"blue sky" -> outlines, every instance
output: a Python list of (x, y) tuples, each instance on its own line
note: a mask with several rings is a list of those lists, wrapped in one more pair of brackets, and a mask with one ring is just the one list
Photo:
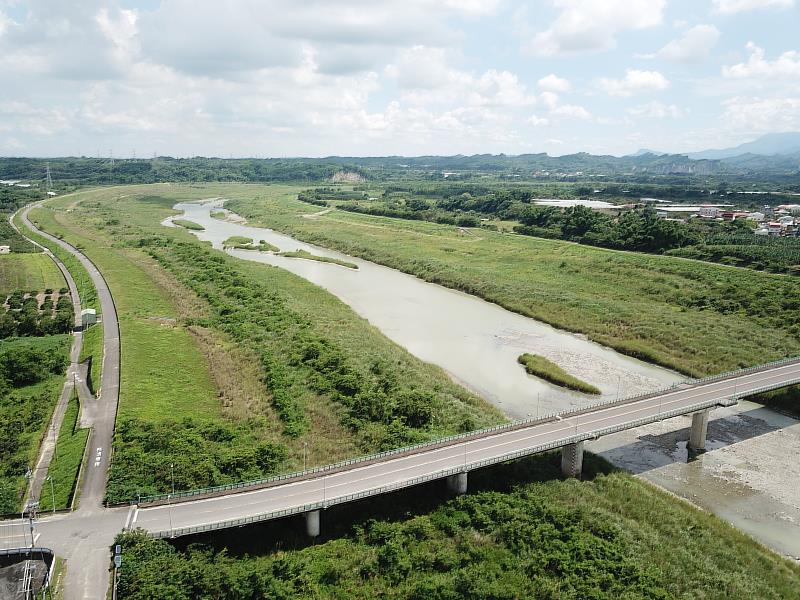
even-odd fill
[(0, 155), (133, 155), (293, 156), (547, 152), (556, 155), (575, 152), (623, 154), (642, 148), (679, 152), (734, 145), (768, 132), (800, 130), (800, 7), (795, 0), (555, 0), (532, 2), (509, 0), (217, 0), (83, 0), (79, 2), (0, 0)]

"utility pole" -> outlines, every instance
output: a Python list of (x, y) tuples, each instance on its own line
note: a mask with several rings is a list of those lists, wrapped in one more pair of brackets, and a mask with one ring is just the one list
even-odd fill
[(171, 472), (172, 492), (173, 497), (175, 494), (174, 472), (174, 463), (170, 463)]
[(303, 471), (306, 471), (307, 467), (307, 443), (305, 440), (303, 443)]
[(49, 481), (51, 489), (52, 503), (52, 512), (55, 513), (56, 511), (56, 505), (54, 491), (54, 486), (52, 476), (49, 475), (45, 478)]

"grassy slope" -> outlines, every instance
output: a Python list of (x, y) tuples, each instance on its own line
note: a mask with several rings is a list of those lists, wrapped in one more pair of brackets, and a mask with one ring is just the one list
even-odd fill
[(64, 278), (59, 270), (50, 258), (41, 253), (33, 254), (20, 254), (0, 255), (0, 297), (19, 289), (26, 291), (43, 291), (48, 288), (58, 290), (66, 285)]
[(48, 477), (52, 478), (52, 489), (49, 481), (45, 481), (40, 497), (40, 508), (44, 511), (53, 510), (53, 497), (55, 497), (55, 506), (57, 510), (69, 508), (76, 488), (78, 476), (90, 429), (79, 429), (79, 420), (80, 408), (77, 397), (73, 396), (69, 402), (59, 434), (55, 453), (48, 469)]
[(599, 389), (569, 374), (556, 364), (544, 357), (525, 353), (518, 357), (518, 362), (525, 367), (526, 372), (531, 375), (539, 377), (551, 383), (570, 389), (589, 394), (601, 394)]
[(219, 416), (219, 409), (206, 367), (188, 332), (181, 328), (164, 325), (164, 319), (176, 318), (176, 309), (137, 263), (137, 257), (123, 249), (111, 251), (113, 242), (103, 232), (89, 233), (88, 228), (78, 226), (71, 213), (57, 212), (42, 208), (32, 211), (31, 215), (48, 233), (60, 233), (65, 240), (81, 248), (95, 263), (102, 272), (112, 292), (119, 317), (121, 334), (126, 345), (122, 356), (119, 417), (142, 415), (157, 418), (168, 416), (179, 418), (184, 415)]
[[(421, 222), (414, 222), (335, 211), (312, 219), (299, 218), (317, 208), (294, 199), (298, 188), (275, 186), (253, 189), (249, 197), (230, 189), (228, 207), (256, 223), (294, 234), (300, 238), (406, 271), (422, 278), (483, 297), (516, 312), (533, 317), (568, 330), (582, 332), (598, 342), (693, 375), (714, 373), (800, 353), (800, 326), (790, 327), (798, 313), (796, 299), (800, 294), (800, 283), (797, 279), (673, 258), (599, 249), (565, 242), (524, 237), (480, 230), (473, 235), (460, 235), (455, 227)], [(743, 308), (728, 302), (731, 290), (742, 297)]]
[[(470, 473), (470, 495), (448, 500), (441, 482), (347, 507), (336, 507), (326, 512), (322, 540), (307, 548), (298, 535), (299, 521), (286, 521), (252, 533), (252, 544), (242, 543), (243, 532), (216, 540), (209, 553), (200, 548), (178, 553), (165, 542), (127, 536), (122, 539), (124, 556), (120, 585), (124, 597), (134, 600), (161, 596), (182, 599), (204, 594), (233, 599), (257, 597), (354, 599), (359, 598), (458, 599), (568, 598), (573, 599), (696, 598), (726, 600), (730, 598), (788, 599), (796, 597), (800, 568), (768, 551), (727, 524), (631, 476), (614, 472), (581, 482), (558, 480), (558, 457), (550, 455)], [(586, 470), (610, 471), (600, 460), (591, 459)], [(214, 553), (231, 544), (229, 554)]]

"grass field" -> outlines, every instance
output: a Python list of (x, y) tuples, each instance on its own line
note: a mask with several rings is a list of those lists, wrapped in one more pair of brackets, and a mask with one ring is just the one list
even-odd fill
[[(291, 355), (279, 337), (272, 338), (268, 329), (237, 338), (211, 318), (209, 299), (222, 292), (223, 277), (211, 280), (211, 288), (205, 287), (203, 272), (192, 273), (194, 258), (181, 258), (169, 249), (161, 264), (149, 256), (168, 239), (197, 247), (199, 260), (211, 251), (182, 229), (159, 226), (174, 202), (206, 194), (205, 188), (156, 186), (131, 189), (130, 198), (118, 199), (115, 194), (99, 189), (53, 202), (54, 210), (39, 210), (33, 215), (42, 227), (81, 247), (103, 272), (114, 295), (120, 317), (123, 353), (121, 395), (115, 451), (108, 494), (113, 500), (126, 500), (137, 494), (164, 490), (164, 481), (169, 481), (169, 463), (176, 462), (176, 483), (182, 488), (222, 483), (258, 476), (248, 453), (255, 449), (273, 457), (263, 464), (273, 466), (285, 448), (286, 456), (281, 468), (291, 470), (302, 467), (304, 453), (309, 466), (364, 453), (388, 443), (386, 434), (371, 426), (357, 436), (343, 422), (346, 407), (330, 398), (328, 392), (311, 388), (304, 372), (308, 367), (286, 364), (292, 383), (291, 403), (302, 412), (302, 435), (286, 435), (269, 390), (265, 390), (257, 356), (273, 343), (276, 358)], [(290, 303), (292, 312), (268, 318), (308, 319), (312, 330), (332, 344), (348, 344), (343, 352), (360, 372), (368, 374), (374, 362), (380, 359), (400, 370), (402, 386), (413, 381), (441, 398), (441, 418), (423, 434), (432, 438), (459, 430), (464, 424), (480, 426), (502, 421), (501, 414), (451, 382), (441, 370), (425, 365), (389, 341), (330, 294), (281, 269), (251, 263), (212, 252), (254, 286), (252, 293), (280, 296), (254, 304), (254, 308)], [(403, 396), (404, 410), (413, 410), (420, 398)], [(415, 412), (408, 419), (427, 419), (429, 415)], [(160, 435), (171, 435), (163, 444)], [(386, 429), (393, 436), (400, 430)]]
[(48, 469), (48, 478), (45, 482), (40, 495), (40, 508), (44, 511), (52, 510), (54, 497), (56, 510), (69, 508), (77, 486), (77, 480), (90, 429), (79, 429), (79, 421), (80, 407), (77, 397), (73, 396), (70, 400), (59, 433), (55, 451)]
[(423, 279), (477, 295), (511, 310), (567, 330), (587, 334), (591, 339), (625, 353), (693, 375), (706, 375), (800, 353), (800, 279), (682, 259), (600, 249), (556, 240), (547, 240), (481, 230), (466, 234), (451, 226), (335, 211), (309, 219), (300, 217), (317, 209), (295, 199), (298, 188), (279, 186), (260, 188), (252, 187), (248, 196), (229, 189), (227, 207), (248, 218), (251, 224), (270, 227), (312, 242), (411, 273)]
[(177, 225), (184, 228), (191, 230), (201, 231), (205, 228), (201, 225), (192, 221), (183, 219), (174, 219), (172, 222)]
[(4, 296), (18, 289), (26, 291), (43, 291), (48, 288), (58, 290), (66, 285), (64, 278), (52, 259), (42, 253), (18, 254), (0, 255), (0, 296)]
[(358, 266), (354, 263), (331, 257), (315, 255), (305, 250), (299, 250), (295, 251), (280, 252), (279, 256), (290, 258), (297, 258), (335, 264), (352, 269), (358, 269)]
[(525, 369), (528, 374), (539, 377), (547, 381), (556, 385), (588, 394), (593, 394), (597, 395), (602, 394), (600, 390), (594, 386), (583, 381), (569, 374), (556, 364), (544, 357), (527, 353), (518, 356), (518, 361)]

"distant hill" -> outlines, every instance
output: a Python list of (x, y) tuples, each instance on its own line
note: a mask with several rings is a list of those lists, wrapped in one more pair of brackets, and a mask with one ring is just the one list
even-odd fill
[(641, 148), (637, 152), (627, 155), (629, 157), (636, 157), (643, 156), (649, 154), (656, 156), (663, 156), (667, 154), (667, 153), (662, 152), (650, 149)]
[(707, 159), (714, 160), (730, 158), (747, 154), (752, 155), (768, 156), (794, 154), (800, 152), (800, 132), (786, 132), (765, 135), (751, 142), (744, 143), (734, 147), (723, 149), (713, 149), (687, 154), (688, 157), (696, 160), (701, 159)]

